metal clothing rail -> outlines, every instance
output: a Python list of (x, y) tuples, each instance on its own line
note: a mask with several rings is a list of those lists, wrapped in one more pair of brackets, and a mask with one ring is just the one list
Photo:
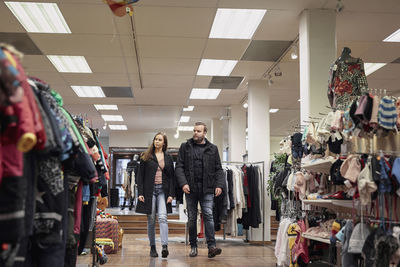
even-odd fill
[(262, 238), (263, 246), (265, 246), (265, 180), (265, 162), (263, 161), (252, 162), (248, 162), (242, 161), (244, 162), (236, 161), (223, 161), (220, 163), (225, 164), (242, 164), (240, 165), (247, 164), (256, 165), (261, 164), (262, 166), (262, 191), (261, 189), (262, 195), (261, 197), (262, 201)]

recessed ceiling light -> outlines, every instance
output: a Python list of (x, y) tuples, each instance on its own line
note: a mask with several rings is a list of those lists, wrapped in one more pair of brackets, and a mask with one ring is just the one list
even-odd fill
[(96, 104), (94, 105), (97, 110), (118, 110), (118, 109), (117, 105), (108, 105)]
[(106, 121), (123, 121), (123, 117), (120, 115), (101, 115), (105, 122)]
[(279, 111), (279, 109), (270, 109), (269, 112), (271, 113), (275, 113)]
[(71, 87), (79, 97), (105, 97), (104, 93), (101, 88), (102, 87), (96, 86), (71, 86)]
[(84, 56), (65, 56), (51, 55), (47, 55), (48, 58), (56, 68), (59, 72), (74, 73), (92, 73), (92, 71), (89, 66)]
[(195, 126), (178, 126), (178, 131), (193, 131), (194, 127)]
[(206, 59), (202, 59), (198, 70), (197, 75), (202, 76), (229, 76), (236, 65), (238, 61), (236, 60), (228, 60)]
[(367, 76), (371, 74), (381, 68), (385, 66), (387, 64), (385, 63), (364, 63), (365, 75)]
[(190, 99), (217, 99), (217, 98), (221, 91), (221, 89), (213, 89), (193, 88), (190, 95)]
[(267, 10), (263, 9), (231, 9), (219, 8), (215, 16), (209, 38), (215, 38), (238, 39), (251, 39), (263, 18)]
[(63, 16), (56, 3), (45, 3), (23, 2), (4, 2), (7, 6), (22, 25), (27, 32), (44, 33), (71, 33), (71, 32)]
[(181, 116), (180, 121), (181, 122), (185, 122), (183, 123), (189, 122), (190, 118), (190, 116)]
[(400, 29), (399, 29), (393, 33), (383, 40), (385, 42), (400, 42)]
[(127, 125), (109, 125), (110, 130), (127, 130)]
[(182, 109), (184, 110), (182, 111), (186, 112), (193, 111), (194, 110), (194, 106), (188, 106)]

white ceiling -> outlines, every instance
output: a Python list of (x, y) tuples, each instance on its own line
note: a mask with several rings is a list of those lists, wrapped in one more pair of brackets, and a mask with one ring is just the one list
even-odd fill
[[(118, 104), (119, 111), (102, 111), (101, 114), (121, 114), (130, 130), (175, 129), (184, 105), (196, 105), (189, 125), (198, 120), (208, 121), (220, 117), (227, 106), (240, 103), (247, 92), (246, 84), (249, 79), (260, 79), (262, 75), (273, 62), (239, 61), (231, 75), (245, 77), (237, 90), (223, 90), (217, 100), (189, 100), (190, 90), (194, 87), (207, 87), (212, 77), (195, 75), (202, 58), (240, 60), (251, 40), (235, 40), (207, 39), (217, 7), (232, 8), (263, 8), (268, 10), (253, 38), (257, 40), (294, 40), (298, 33), (298, 21), (301, 10), (315, 8), (335, 8), (336, 0), (141, 0), (134, 8), (134, 21), (137, 35), (138, 51), (143, 84), (141, 90), (136, 62), (130, 20), (128, 16), (120, 18), (113, 16), (109, 8), (100, 0), (57, 0), (58, 5), (73, 34), (47, 34), (29, 33), (30, 38), (45, 55), (76, 55), (85, 56), (92, 70), (93, 74), (71, 74), (59, 73), (44, 55), (26, 55), (23, 62), (28, 73), (47, 82), (63, 96), (66, 107), (73, 113), (85, 113), (94, 126), (100, 128), (104, 122), (92, 104)], [(337, 15), (338, 52), (345, 46), (351, 47), (353, 56), (362, 58), (366, 62), (390, 62), (400, 57), (400, 43), (382, 43), (383, 39), (400, 27), (400, 0), (343, 0), (345, 10)], [(280, 108), (279, 112), (271, 115), (271, 135), (284, 135), (292, 124), (296, 124), (299, 115), (299, 63), (287, 56), (280, 65), (284, 76), (274, 79), (274, 84), (270, 87), (272, 108)], [(116, 98), (94, 99), (77, 97), (69, 85), (130, 86), (135, 98)], [(389, 64), (368, 77), (369, 86), (400, 93), (400, 64)], [(0, 5), (0, 32), (26, 32), (2, 1)]]

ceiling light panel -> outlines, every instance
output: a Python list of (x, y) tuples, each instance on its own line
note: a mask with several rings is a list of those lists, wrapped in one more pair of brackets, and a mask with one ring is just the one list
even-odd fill
[(219, 8), (214, 19), (209, 38), (239, 39), (251, 39), (253, 36), (264, 16), (267, 10), (263, 9), (229, 9)]
[(202, 76), (229, 76), (236, 65), (238, 61), (236, 60), (226, 60), (206, 59), (202, 59), (198, 70), (197, 75)]
[(22, 25), (27, 32), (42, 33), (71, 33), (71, 32), (63, 16), (56, 3), (45, 3), (23, 2), (4, 2), (7, 6)]
[(381, 68), (385, 66), (387, 64), (385, 63), (364, 63), (365, 75), (367, 76), (371, 74)]
[(109, 125), (110, 130), (127, 130), (127, 125)]
[(58, 72), (71, 73), (92, 73), (92, 71), (87, 62), (84, 56), (65, 56), (51, 55), (47, 55), (48, 58), (56, 68)]
[(123, 117), (120, 115), (101, 115), (104, 121), (123, 121)]
[(94, 105), (97, 110), (118, 110), (118, 106), (116, 105), (106, 105), (96, 104)]
[(275, 113), (279, 111), (279, 109), (270, 109), (269, 112), (271, 113)]
[(190, 118), (190, 116), (181, 116), (180, 118), (180, 122), (185, 122), (183, 123), (189, 122)]
[(190, 95), (190, 99), (217, 99), (217, 98), (221, 91), (221, 89), (209, 89), (197, 88), (193, 88)]
[(400, 29), (399, 29), (393, 33), (383, 40), (385, 42), (400, 42)]
[(101, 88), (102, 87), (96, 86), (71, 86), (71, 87), (78, 96), (79, 97), (105, 97), (104, 93)]
[(184, 112), (189, 112), (194, 110), (194, 106), (189, 106), (184, 108), (183, 109)]
[(178, 131), (193, 131), (194, 127), (195, 126), (179, 126), (178, 129)]

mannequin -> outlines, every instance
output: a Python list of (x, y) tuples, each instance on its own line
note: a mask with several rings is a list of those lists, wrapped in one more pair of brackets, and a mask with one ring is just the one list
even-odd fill
[(132, 159), (127, 165), (126, 170), (124, 174), (124, 182), (123, 186), (122, 186), (125, 192), (124, 202), (120, 210), (124, 210), (126, 206), (126, 202), (128, 201), (129, 205), (129, 210), (132, 210), (134, 200), (135, 196), (135, 179), (138, 169), (139, 165), (138, 161), (139, 157), (136, 153), (136, 155), (134, 155)]

